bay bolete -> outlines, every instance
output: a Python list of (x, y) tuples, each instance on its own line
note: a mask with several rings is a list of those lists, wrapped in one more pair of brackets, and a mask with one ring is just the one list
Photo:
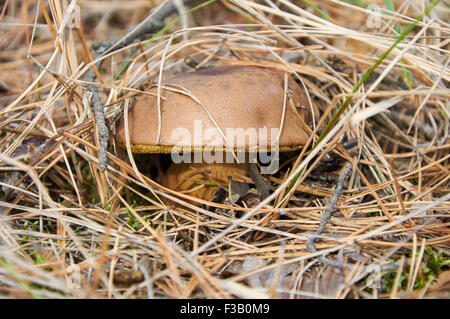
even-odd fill
[[(161, 153), (172, 154), (173, 163), (169, 168), (163, 180), (163, 185), (173, 190), (184, 191), (196, 188), (190, 195), (209, 200), (217, 189), (213, 182), (226, 185), (230, 175), (235, 180), (248, 175), (248, 163), (257, 159), (267, 164), (277, 149), (281, 152), (297, 150), (305, 145), (309, 135), (300, 121), (307, 122), (311, 119), (307, 100), (303, 91), (295, 81), (288, 77), (286, 90), (284, 73), (270, 68), (234, 65), (215, 67), (163, 78), (160, 90), (160, 108), (157, 102), (157, 85), (152, 83), (146, 91), (154, 94), (143, 94), (136, 97), (128, 117), (128, 126), (131, 151), (135, 153)], [(116, 138), (119, 145), (125, 148), (125, 126), (122, 118), (118, 126)]]

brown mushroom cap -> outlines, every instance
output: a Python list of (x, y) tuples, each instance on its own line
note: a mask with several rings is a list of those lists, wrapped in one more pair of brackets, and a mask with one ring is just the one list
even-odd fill
[[(129, 133), (131, 150), (135, 153), (170, 153), (174, 145), (188, 147), (193, 151), (227, 149), (232, 145), (235, 151), (258, 151), (260, 138), (259, 129), (267, 128), (267, 147), (263, 150), (273, 150), (275, 137), (271, 130), (272, 128), (279, 129), (283, 111), (284, 87), (284, 73), (273, 69), (249, 66), (220, 66), (164, 78), (161, 85), (181, 91), (189, 91), (198, 101), (188, 95), (161, 87), (161, 133), (158, 145), (156, 144), (158, 125), (157, 89), (155, 84), (148, 91), (155, 95), (143, 94), (135, 98), (134, 106), (129, 112)], [(299, 149), (306, 143), (308, 135), (300, 123), (298, 116), (308, 123), (311, 119), (307, 100), (301, 88), (289, 76), (288, 87), (288, 97), (286, 105), (284, 122), (279, 141), (279, 151), (286, 151)], [(209, 116), (212, 116), (231, 144), (227, 144), (223, 139), (214, 141), (194, 140), (194, 121), (201, 124), (202, 133), (208, 131), (217, 137), (221, 137), (220, 132)], [(249, 139), (242, 139), (227, 135), (227, 129), (233, 129), (235, 133), (239, 127), (244, 134), (254, 130), (258, 136), (256, 142)], [(123, 118), (118, 125), (117, 140), (120, 146), (125, 147), (125, 128)], [(181, 129), (191, 134), (188, 142), (174, 138), (173, 131)]]

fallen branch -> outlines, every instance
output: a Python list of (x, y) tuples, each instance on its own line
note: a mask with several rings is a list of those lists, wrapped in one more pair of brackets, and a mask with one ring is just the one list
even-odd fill
[[(160, 30), (164, 28), (164, 19), (178, 10), (175, 2), (169, 2), (158, 9), (152, 14), (142, 23), (131, 27), (125, 32), (126, 36), (113, 40), (104, 42), (99, 45), (96, 51), (96, 60), (112, 50), (118, 50), (140, 39), (147, 34)], [(109, 130), (106, 124), (105, 119), (102, 102), (100, 100), (98, 87), (94, 85), (88, 85), (87, 90), (91, 93), (92, 105), (97, 126), (100, 150), (99, 155), (99, 165), (101, 170), (104, 171), (107, 166), (107, 152), (109, 136)], [(95, 73), (95, 68), (100, 69), (104, 59), (100, 59), (89, 71), (85, 79), (87, 82), (95, 82), (97, 77)], [(186, 4), (194, 0), (182, 0), (183, 4)]]

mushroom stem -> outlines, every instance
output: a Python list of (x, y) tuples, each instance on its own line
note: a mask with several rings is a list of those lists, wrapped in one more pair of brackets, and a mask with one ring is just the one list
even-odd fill
[(249, 181), (249, 164), (223, 163), (214, 163), (210, 164), (204, 163), (181, 163), (177, 164), (173, 163), (169, 168), (164, 177), (162, 183), (165, 187), (202, 199), (209, 200), (213, 197), (217, 190), (221, 187), (227, 188), (229, 175), (235, 181)]

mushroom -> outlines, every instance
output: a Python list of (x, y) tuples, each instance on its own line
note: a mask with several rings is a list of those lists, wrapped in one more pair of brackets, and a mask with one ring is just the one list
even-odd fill
[[(151, 84), (146, 88), (147, 94), (142, 94), (136, 97), (128, 114), (128, 129), (131, 151), (135, 153), (171, 153), (175, 163), (171, 164), (163, 179), (162, 184), (171, 189), (179, 191), (195, 190), (188, 194), (195, 197), (209, 200), (217, 189), (217, 184), (228, 185), (228, 175), (235, 180), (245, 180), (249, 175), (249, 163), (253, 163), (257, 160), (266, 164), (277, 155), (276, 151), (292, 151), (302, 148), (309, 137), (304, 125), (310, 121), (309, 105), (301, 88), (289, 77), (286, 88), (284, 73), (275, 69), (262, 67), (233, 65), (209, 68), (164, 78), (160, 90), (160, 108), (157, 101), (157, 84)], [(116, 137), (119, 146), (126, 147), (124, 119), (118, 125)]]

